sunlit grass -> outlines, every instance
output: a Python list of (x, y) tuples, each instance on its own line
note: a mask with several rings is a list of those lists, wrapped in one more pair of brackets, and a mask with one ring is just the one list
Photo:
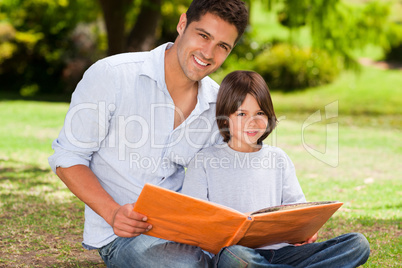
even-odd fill
[[(372, 249), (371, 257), (365, 267), (395, 267), (402, 262), (400, 251), (402, 244), (401, 222), (402, 168), (400, 162), (402, 153), (401, 130), (401, 98), (397, 98), (401, 76), (399, 71), (364, 68), (360, 78), (345, 73), (335, 84), (286, 94), (273, 91), (273, 100), (280, 122), (277, 128), (265, 141), (284, 149), (295, 163), (298, 177), (308, 200), (312, 201), (327, 200), (338, 200), (344, 202), (343, 206), (322, 229), (320, 239), (324, 240), (348, 232), (361, 232), (368, 238)], [(97, 253), (84, 251), (80, 244), (83, 225), (83, 205), (50, 170), (46, 158), (52, 154), (51, 143), (61, 129), (69, 104), (28, 101), (10, 101), (0, 101), (1, 126), (0, 133), (0, 201), (0, 266), (13, 267), (57, 266), (62, 267), (104, 267)], [(336, 117), (305, 126), (307, 119), (318, 110), (325, 119), (325, 105), (338, 101), (338, 113)], [(325, 157), (311, 155), (313, 150), (339, 159), (335, 165), (326, 164)], [(329, 133), (331, 138), (327, 140), (327, 123), (337, 123), (338, 131)], [(332, 145), (331, 150), (326, 151), (328, 142)]]
[(1, 126), (0, 133), (0, 222), (0, 267), (96, 267), (101, 261), (95, 252), (85, 252), (80, 245), (83, 225), (83, 205), (50, 170), (46, 159), (52, 154), (51, 143), (60, 130), (68, 105), (63, 103), (54, 103), (27, 101), (0, 101)]

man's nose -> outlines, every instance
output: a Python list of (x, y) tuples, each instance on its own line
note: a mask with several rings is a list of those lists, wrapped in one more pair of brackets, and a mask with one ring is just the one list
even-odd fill
[(210, 43), (206, 44), (205, 44), (202, 51), (202, 55), (206, 58), (204, 59), (213, 59), (214, 55), (214, 45)]

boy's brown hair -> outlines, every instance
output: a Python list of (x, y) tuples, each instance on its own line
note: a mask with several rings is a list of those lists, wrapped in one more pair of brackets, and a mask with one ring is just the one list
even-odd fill
[(277, 121), (270, 93), (267, 85), (264, 79), (258, 73), (251, 71), (236, 71), (227, 75), (223, 80), (220, 87), (217, 99), (216, 108), (216, 112), (217, 124), (225, 142), (230, 141), (229, 120), (229, 116), (237, 111), (245, 99), (247, 94), (249, 94), (255, 98), (261, 109), (268, 118), (268, 123), (266, 131), (258, 140), (259, 145), (276, 127)]
[(216, 15), (225, 21), (235, 26), (238, 32), (238, 36), (235, 42), (236, 44), (246, 29), (248, 22), (248, 12), (244, 2), (240, 0), (193, 0), (188, 9), (186, 13), (187, 21), (187, 26), (194, 21), (199, 21), (204, 14), (209, 13)]

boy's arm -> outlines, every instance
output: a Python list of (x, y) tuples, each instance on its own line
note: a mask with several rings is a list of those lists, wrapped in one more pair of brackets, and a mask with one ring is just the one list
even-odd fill
[(282, 155), (284, 162), (283, 171), (283, 175), (282, 198), (282, 204), (286, 204), (299, 203), (306, 202), (304, 194), (297, 178), (294, 164), (286, 153), (282, 151)]
[(75, 195), (104, 219), (108, 224), (112, 226), (115, 234), (121, 237), (135, 237), (147, 231), (153, 227), (150, 224), (146, 223), (147, 217), (139, 213), (133, 211), (133, 204), (126, 204), (122, 206), (117, 203), (103, 188), (93, 172), (86, 165), (77, 165), (67, 168), (57, 167), (56, 173), (69, 189)]
[(204, 161), (201, 153), (197, 153), (191, 161), (188, 166), (185, 175), (185, 177), (181, 193), (208, 201), (208, 187), (207, 180), (206, 171), (204, 167)]

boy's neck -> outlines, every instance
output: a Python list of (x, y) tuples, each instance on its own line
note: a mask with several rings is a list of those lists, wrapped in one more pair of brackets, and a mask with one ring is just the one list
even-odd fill
[(240, 146), (234, 146), (229, 142), (227, 143), (229, 147), (233, 150), (240, 152), (247, 153), (251, 153), (255, 152), (260, 151), (263, 145), (262, 144), (258, 144), (248, 145), (250, 144), (244, 145), (243, 144), (239, 147)]

